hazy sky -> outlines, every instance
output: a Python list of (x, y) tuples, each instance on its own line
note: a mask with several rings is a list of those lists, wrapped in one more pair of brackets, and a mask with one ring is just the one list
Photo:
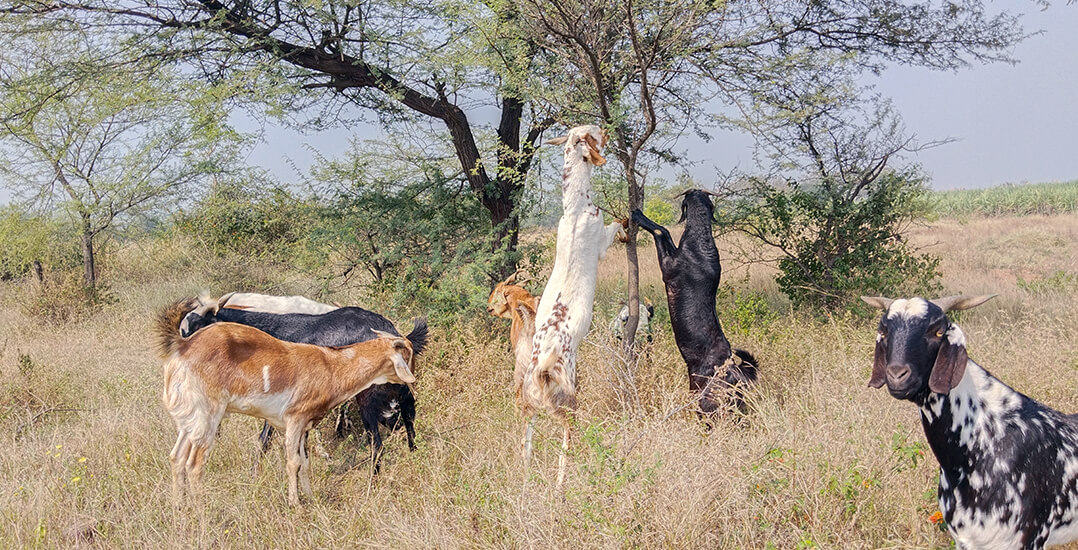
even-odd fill
[[(1005, 3), (1012, 9), (1024, 9), (1023, 25), (1028, 32), (1043, 31), (1040, 35), (1030, 37), (1014, 50), (1017, 65), (1000, 64), (979, 65), (955, 72), (941, 72), (920, 68), (893, 68), (864, 82), (891, 99), (905, 120), (906, 130), (923, 142), (953, 137), (955, 142), (921, 152), (911, 159), (922, 164), (932, 177), (932, 187), (939, 189), (972, 188), (1011, 183), (1078, 180), (1078, 3), (1054, 2), (1050, 8), (1042, 12), (1029, 0)], [(306, 172), (313, 158), (311, 148), (330, 158), (345, 152), (352, 136), (361, 140), (379, 137), (377, 128), (362, 126), (304, 134), (283, 127), (266, 127), (263, 141), (251, 151), (247, 162), (268, 169), (283, 182), (298, 182), (297, 169)], [(753, 166), (751, 138), (729, 132), (718, 132), (709, 144), (686, 138), (680, 145), (702, 163), (690, 172), (704, 186), (714, 182), (716, 168), (725, 172), (734, 167), (749, 171)], [(252, 121), (236, 117), (242, 130), (255, 131)], [(10, 198), (8, 192), (0, 187), (0, 203)], [(474, 121), (481, 113), (468, 113)], [(989, 2), (990, 9), (999, 5)]]
[[(871, 77), (864, 82), (891, 99), (905, 120), (907, 131), (923, 142), (953, 137), (955, 142), (921, 152), (911, 159), (924, 165), (936, 189), (971, 188), (1011, 183), (1078, 180), (1078, 4), (1054, 3), (1047, 11), (1040, 11), (1029, 1), (1006, 3), (1027, 12), (1022, 21), (1027, 31), (1044, 30), (1043, 34), (1029, 38), (1012, 52), (1019, 64), (978, 65), (956, 72), (941, 72), (920, 68), (891, 68), (879, 78)], [(265, 141), (253, 150), (248, 162), (266, 167), (284, 182), (297, 180), (293, 166), (306, 170), (313, 157), (303, 144), (331, 157), (347, 149), (350, 135), (360, 139), (377, 138), (377, 129), (328, 130), (308, 136), (283, 128), (266, 128)], [(715, 166), (724, 172), (735, 166), (748, 171), (753, 165), (750, 137), (722, 131), (708, 144), (687, 139), (681, 143), (693, 156), (708, 159), (690, 172), (705, 186), (714, 179)], [(990, 9), (1000, 6), (990, 2)]]

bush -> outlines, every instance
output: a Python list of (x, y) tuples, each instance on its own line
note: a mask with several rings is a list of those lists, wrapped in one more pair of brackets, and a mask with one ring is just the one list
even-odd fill
[(54, 269), (72, 268), (81, 265), (81, 258), (78, 246), (78, 238), (60, 223), (44, 217), (34, 216), (25, 212), (19, 206), (9, 205), (0, 209), (0, 280), (8, 280), (23, 277), (31, 271), (34, 261), (38, 261), (49, 268)]
[(740, 220), (755, 235), (780, 251), (778, 285), (796, 306), (805, 306), (832, 311), (858, 305), (858, 295), (928, 295), (938, 290), (939, 258), (916, 252), (901, 235), (902, 227), (913, 218), (923, 215), (928, 191), (922, 178), (913, 170), (902, 172), (885, 172), (863, 188), (863, 197), (856, 200), (844, 200), (834, 186), (791, 183), (785, 190), (759, 184), (756, 189), (761, 200), (744, 211)]
[(248, 179), (220, 183), (192, 211), (178, 215), (175, 226), (181, 233), (194, 237), (219, 256), (238, 255), (263, 259), (303, 263), (310, 226), (316, 222), (316, 207), (313, 200), (302, 198), (278, 186), (266, 187)]

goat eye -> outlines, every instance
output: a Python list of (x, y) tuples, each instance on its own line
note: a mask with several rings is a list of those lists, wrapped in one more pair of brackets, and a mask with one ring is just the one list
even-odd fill
[(938, 338), (942, 338), (944, 334), (942, 330), (937, 330), (935, 334), (936, 337)]

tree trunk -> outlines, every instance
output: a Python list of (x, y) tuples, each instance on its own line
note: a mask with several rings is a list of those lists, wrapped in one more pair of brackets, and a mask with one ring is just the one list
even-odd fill
[(88, 294), (91, 295), (96, 291), (96, 274), (93, 241), (94, 234), (90, 227), (88, 216), (83, 215), (83, 228), (81, 242), (84, 272), (84, 283)]
[(635, 353), (635, 337), (639, 324), (640, 299), (639, 290), (638, 226), (632, 219), (631, 212), (642, 207), (643, 199), (643, 189), (641, 184), (637, 179), (632, 167), (626, 166), (626, 173), (629, 199), (628, 214), (630, 219), (627, 231), (628, 241), (626, 245), (627, 273), (627, 284), (629, 315), (624, 329), (623, 343), (629, 353)]

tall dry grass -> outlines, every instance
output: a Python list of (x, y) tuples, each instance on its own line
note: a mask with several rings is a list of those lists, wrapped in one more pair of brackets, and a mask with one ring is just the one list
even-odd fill
[[(737, 238), (721, 240), (726, 270), (719, 309), (734, 345), (751, 350), (761, 361), (761, 381), (749, 417), (704, 431), (690, 411), (685, 370), (672, 338), (653, 249), (642, 250), (644, 291), (658, 306), (654, 343), (631, 373), (635, 385), (627, 391), (606, 326), (622, 294), (624, 254), (615, 249), (603, 263), (594, 324), (579, 361), (581, 402), (564, 493), (553, 490), (559, 436), (554, 422), (540, 421), (532, 472), (522, 470), (517, 448), (521, 425), (510, 396), (512, 364), (507, 324), (476, 311), (474, 322), (455, 328), (433, 327), (433, 342), (419, 365), (418, 451), (410, 455), (400, 433), (388, 438), (382, 474), (372, 480), (366, 442), (331, 440), (324, 425), (317, 440), (329, 455), (312, 457), (315, 499), (302, 511), (287, 508), (281, 452), (273, 451), (257, 477), (251, 471), (258, 421), (237, 414), (225, 421), (207, 465), (205, 494), (198, 504), (171, 504), (167, 455), (176, 432), (160, 404), (160, 366), (147, 330), (153, 312), (176, 297), (229, 285), (265, 284), (280, 292), (308, 292), (317, 284), (288, 273), (265, 273), (241, 262), (221, 268), (177, 247), (131, 248), (113, 269), (117, 303), (74, 325), (49, 326), (27, 317), (13, 300), (22, 290), (9, 284), (0, 294), (0, 547), (192, 548), (381, 547), (507, 548), (528, 547), (587, 548), (657, 547), (754, 548), (948, 548), (951, 540), (927, 519), (935, 510), (936, 464), (927, 449), (914, 406), (867, 388), (875, 321), (846, 318), (817, 319), (791, 310), (776, 290), (766, 266), (736, 266)], [(949, 292), (998, 293), (1001, 297), (961, 316), (973, 358), (1018, 389), (1064, 411), (1078, 411), (1078, 287), (1070, 275), (1078, 274), (1078, 216), (983, 219), (964, 224), (946, 220), (919, 229), (913, 239), (943, 257), (944, 288)], [(736, 331), (728, 319), (739, 312), (737, 296), (760, 295), (772, 311)], [(357, 296), (342, 293), (328, 298), (352, 303)]]

